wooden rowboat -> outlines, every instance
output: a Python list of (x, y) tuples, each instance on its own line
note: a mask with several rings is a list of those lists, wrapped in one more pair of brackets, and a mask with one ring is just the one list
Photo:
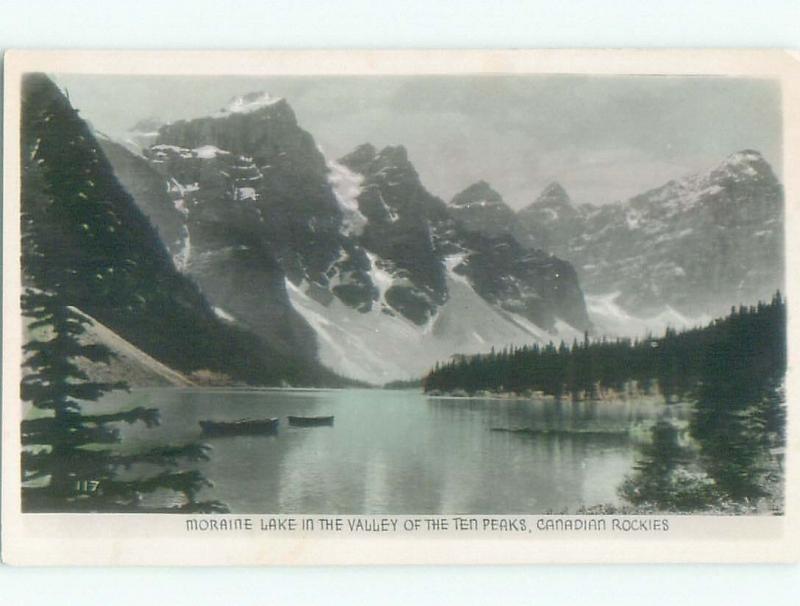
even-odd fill
[(268, 419), (244, 419), (233, 421), (198, 421), (203, 433), (208, 436), (260, 435), (265, 435), (277, 433), (279, 422), (279, 418), (270, 418)]
[(289, 426), (300, 427), (329, 426), (333, 426), (334, 422), (334, 416), (288, 416)]

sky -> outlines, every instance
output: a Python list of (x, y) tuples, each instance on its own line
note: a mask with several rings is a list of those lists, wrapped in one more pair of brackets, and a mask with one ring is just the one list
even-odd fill
[(73, 104), (96, 128), (113, 137), (120, 137), (140, 119), (154, 117), (167, 121), (207, 115), (221, 108), (234, 96), (260, 90), (288, 99), (302, 128), (310, 132), (329, 158), (338, 158), (367, 141), (378, 147), (403, 144), (427, 189), (446, 201), (477, 180), (487, 180), (514, 209), (526, 206), (552, 181), (559, 181), (576, 203), (605, 204), (628, 198), (676, 178), (715, 167), (731, 153), (743, 149), (758, 149), (781, 176), (781, 94), (775, 81), (726, 77), (638, 76), (610, 77), (559, 75), (505, 76), (353, 76), (255, 77), (132, 76), (55, 74), (54, 79), (68, 91)]

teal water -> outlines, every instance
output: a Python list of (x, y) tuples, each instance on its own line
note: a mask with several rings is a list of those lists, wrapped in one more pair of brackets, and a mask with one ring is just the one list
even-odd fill
[[(163, 444), (202, 441), (213, 446), (211, 461), (194, 464), (215, 485), (199, 497), (223, 501), (233, 513), (443, 514), (458, 513), (511, 514), (575, 511), (578, 507), (620, 502), (615, 491), (635, 462), (636, 444), (632, 437), (618, 434), (621, 429), (645, 427), (661, 414), (681, 415), (678, 408), (645, 403), (550, 403), (515, 400), (485, 400), (450, 398), (428, 398), (414, 391), (357, 390), (280, 390), (156, 389), (110, 394), (100, 403), (86, 406), (108, 410), (140, 405), (160, 408), (162, 424), (150, 430), (138, 425), (122, 427), (123, 447), (130, 450)], [(276, 436), (245, 436), (208, 439), (200, 434), (199, 419), (230, 420), (242, 418), (280, 417), (280, 429)], [(290, 415), (335, 415), (334, 427), (290, 428), (285, 416)], [(611, 435), (587, 434), (528, 435), (493, 431), (497, 427), (607, 432)]]

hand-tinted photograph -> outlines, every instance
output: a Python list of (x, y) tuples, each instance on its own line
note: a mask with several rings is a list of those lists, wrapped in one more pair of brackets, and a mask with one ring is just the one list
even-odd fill
[(786, 327), (781, 81), (748, 77), (539, 75), (321, 76), (156, 76), (30, 72), (22, 77), (20, 134), (22, 318), (21, 512), (305, 514), (639, 514), (782, 515), (784, 510)]

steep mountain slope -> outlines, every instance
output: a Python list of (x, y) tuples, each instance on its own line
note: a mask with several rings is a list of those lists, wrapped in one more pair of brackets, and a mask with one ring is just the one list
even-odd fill
[[(92, 382), (114, 382), (123, 381), (132, 386), (141, 387), (161, 387), (165, 386), (184, 387), (191, 386), (195, 384), (189, 377), (163, 364), (142, 351), (90, 316), (73, 307), (71, 310), (86, 320), (83, 333), (77, 339), (83, 345), (101, 345), (111, 351), (113, 355), (108, 362), (93, 362), (82, 357), (74, 361), (81, 371), (85, 372)], [(48, 340), (53, 337), (51, 327), (47, 326), (30, 328), (30, 321), (25, 319), (25, 330), (40, 340)]]
[[(22, 95), (22, 264), (24, 284), (57, 292), (63, 299), (93, 317), (139, 349), (163, 363), (180, 371), (209, 370), (250, 382), (275, 383), (280, 381), (315, 382), (325, 371), (305, 365), (301, 359), (280, 353), (246, 332), (220, 320), (191, 281), (178, 273), (153, 227), (115, 177), (114, 172), (93, 133), (59, 89), (43, 74), (26, 75)], [(156, 184), (141, 183), (144, 190)]]
[(260, 92), (233, 99), (225, 108), (207, 117), (161, 126), (154, 144), (135, 153), (125, 145), (102, 141), (120, 179), (157, 228), (179, 270), (191, 276), (219, 314), (285, 350), (293, 349), (309, 359), (318, 353), (320, 362), (347, 376), (375, 382), (418, 376), (437, 360), (457, 353), (487, 351), (492, 347), (552, 338), (558, 334), (577, 334), (589, 326), (582, 294), (570, 265), (541, 252), (526, 251), (507, 233), (485, 235), (471, 231), (444, 203), (426, 190), (402, 145), (378, 150), (366, 143), (338, 161), (326, 158), (299, 124), (287, 101)]
[(429, 193), (422, 185), (415, 169), (408, 159), (406, 150), (402, 146), (388, 147), (378, 151), (367, 143), (339, 161), (361, 177), (361, 191), (357, 199), (359, 211), (368, 220), (359, 239), (363, 247), (380, 258), (379, 268), (393, 277), (381, 295), (388, 307), (421, 326), (435, 315), (437, 307), (447, 300), (444, 265), (434, 246), (430, 223), (445, 219), (447, 215), (443, 202)]
[(524, 248), (512, 235), (517, 219), (501, 197), (486, 181), (480, 181), (455, 196), (448, 207), (452, 220), (436, 225), (437, 238), (453, 259), (459, 260), (452, 267), (467, 278), (472, 286), (483, 298), (507, 311), (519, 314), (528, 321), (540, 327), (552, 330), (559, 318), (581, 331), (591, 327), (582, 292), (573, 267), (568, 263), (538, 248)]
[(149, 159), (137, 156), (117, 143), (101, 140), (120, 180), (132, 195), (138, 205), (154, 224), (172, 257), (175, 267), (192, 278), (220, 317), (256, 334), (281, 353), (297, 355), (312, 363), (316, 359), (313, 332), (291, 306), (284, 286), (284, 272), (275, 258), (262, 216), (249, 198), (240, 199), (226, 175), (235, 174), (237, 156), (204, 150), (194, 154), (187, 149), (158, 145), (146, 151)]
[(617, 301), (623, 308), (638, 315), (657, 313), (668, 305), (681, 314), (719, 314), (732, 305), (770, 297), (783, 283), (783, 190), (772, 169), (758, 152), (746, 150), (731, 155), (712, 171), (668, 183), (624, 202), (599, 207), (587, 205), (574, 209), (566, 195), (551, 187), (533, 204), (520, 212), (515, 234), (522, 243), (543, 247), (575, 265), (584, 290), (590, 294), (619, 293)]

